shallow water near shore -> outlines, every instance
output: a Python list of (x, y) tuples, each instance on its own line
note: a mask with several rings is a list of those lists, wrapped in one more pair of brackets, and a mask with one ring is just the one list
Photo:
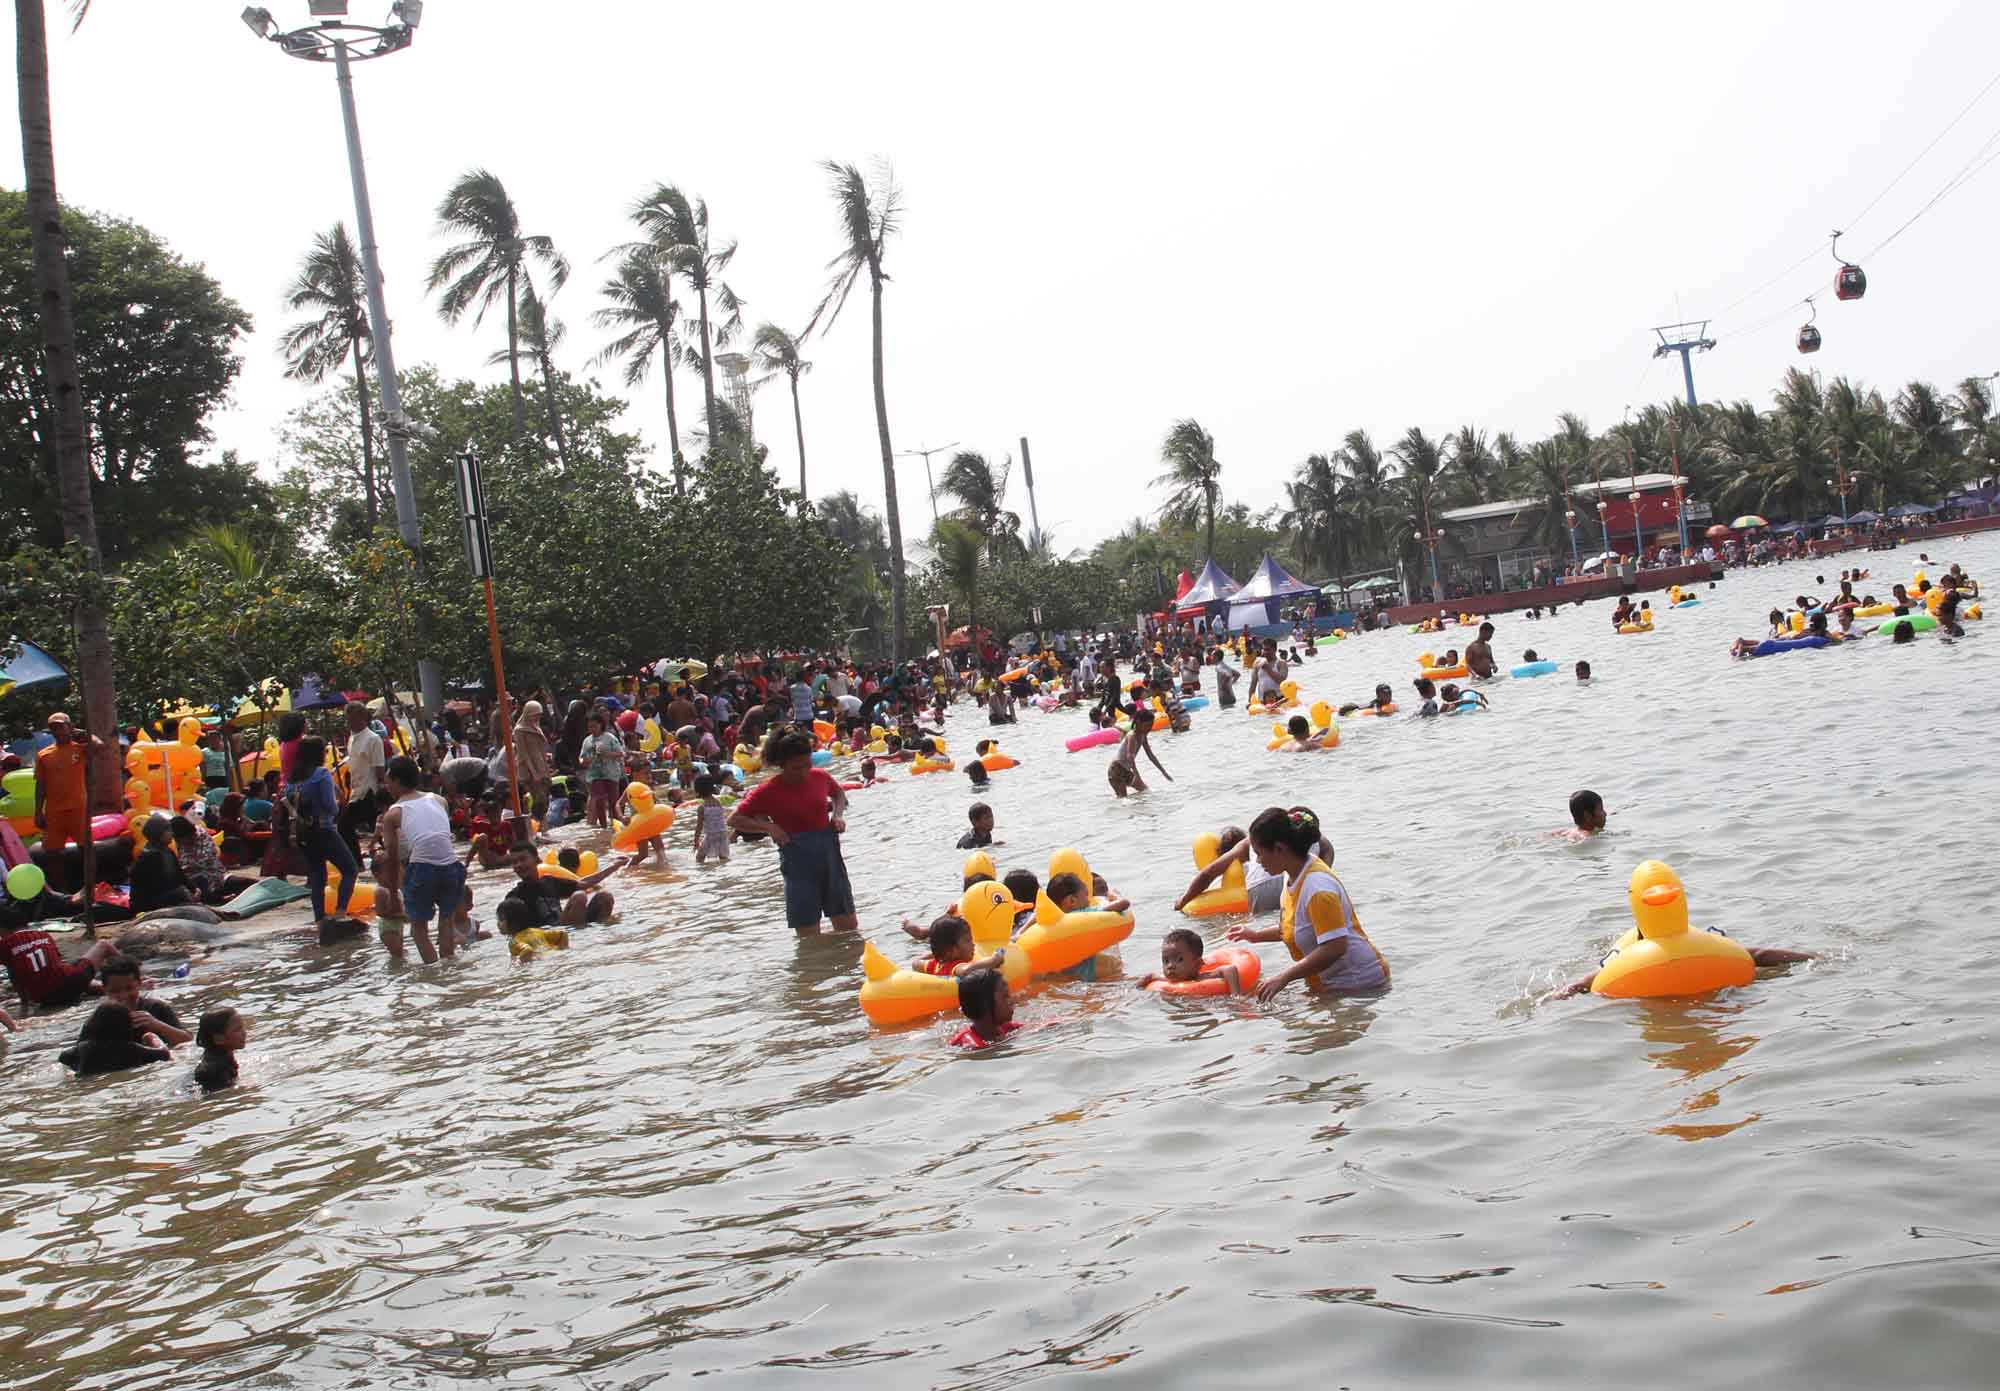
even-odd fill
[[(1113, 978), (1038, 986), (1018, 1011), (1030, 1030), (990, 1055), (955, 1056), (947, 1024), (881, 1033), (858, 1011), (859, 939), (791, 937), (770, 852), (742, 845), (727, 868), (693, 866), (689, 817), (669, 835), (671, 868), (618, 875), (619, 922), (579, 932), (571, 952), (515, 966), (497, 941), (443, 966), (391, 969), (375, 945), (320, 950), (306, 929), (207, 955), (159, 992), (186, 1016), (229, 1003), (254, 1019), (242, 1088), (204, 1100), (188, 1080), (194, 1053), (145, 1073), (77, 1082), (53, 1061), (80, 1012), (0, 1043), (15, 1118), (0, 1140), (0, 1339), (11, 1386), (644, 1386), (676, 1373), (732, 1385), (1008, 1386), (1088, 1373), (1101, 1385), (1991, 1385), (2000, 1280), (1992, 851), (2000, 821), (1993, 707), (2000, 625), (1970, 622), (1967, 642), (1860, 645), (1734, 664), (1726, 649), (1779, 601), (1863, 562), (1877, 594), (1908, 575), (1917, 547), (1735, 573), (1646, 636), (1612, 636), (1605, 601), (1537, 622), (1503, 615), (1495, 652), (1590, 660), (1599, 675), (1491, 683), (1492, 713), (1431, 722), (1348, 720), (1337, 752), (1267, 756), (1268, 721), (1212, 707), (1155, 744), (1176, 781), (1114, 804), (1103, 777), (1110, 750), (1064, 753), (1083, 716), (1025, 711), (1004, 744), (1024, 765), (993, 780), (1002, 867), (1045, 869), (1051, 849), (1074, 844), (1136, 907), (1124, 973), (1151, 969), (1197, 834), (1279, 802), (1315, 806), (1395, 989), (1371, 1002), (1162, 1001)], [(1681, 871), (1697, 924), (1825, 956), (1698, 1002), (1547, 1001), (1626, 928), (1625, 879), (1649, 855)], [(896, 773), (891, 787), (854, 793), (846, 846), (866, 937), (905, 959), (897, 915), (927, 918), (956, 896), (966, 780)], [(1435, 637), (1374, 633), (1324, 651), (1297, 674), (1307, 699), (1360, 700), (1382, 679), (1406, 696), (1415, 656), (1474, 636), (1460, 628)], [(1580, 846), (1550, 837), (1578, 786), (1606, 796), (1610, 832)], [(2000, 538), (1926, 543), (1934, 562), (2000, 581)], [(955, 755), (991, 731), (962, 704), (950, 721)], [(503, 878), (476, 878), (486, 920)]]

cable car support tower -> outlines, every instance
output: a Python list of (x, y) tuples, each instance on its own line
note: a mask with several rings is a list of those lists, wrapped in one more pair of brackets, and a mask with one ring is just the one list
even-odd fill
[(1687, 403), (1692, 411), (1697, 405), (1691, 366), (1691, 352), (1712, 350), (1716, 343), (1707, 333), (1709, 320), (1654, 327), (1653, 331), (1659, 336), (1660, 341), (1653, 354), (1654, 358), (1662, 358), (1671, 353), (1678, 353), (1682, 359)]

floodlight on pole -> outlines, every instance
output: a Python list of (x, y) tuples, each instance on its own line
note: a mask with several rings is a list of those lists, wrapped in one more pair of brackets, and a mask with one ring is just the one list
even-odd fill
[(957, 441), (945, 446), (898, 451), (898, 457), (922, 457), (925, 463), (928, 489), (934, 520), (938, 517), (936, 484), (931, 472), (930, 455), (947, 451), (957, 447)]
[[(347, 20), (348, 0), (309, 0), (309, 12), (321, 22), (290, 31), (280, 30), (267, 7), (251, 6), (241, 16), (254, 34), (277, 45), (287, 55), (307, 61), (334, 64), (341, 103), (377, 381), (382, 403), (398, 529), (421, 574), (421, 534), (406, 445), (410, 435), (422, 432), (402, 409), (352, 83), (351, 63), (386, 56), (409, 47), (422, 12), (422, 0), (402, 0), (392, 7), (388, 24), (370, 25)], [(443, 684), (435, 663), (419, 657), (419, 680), (425, 709), (435, 715), (443, 709)]]

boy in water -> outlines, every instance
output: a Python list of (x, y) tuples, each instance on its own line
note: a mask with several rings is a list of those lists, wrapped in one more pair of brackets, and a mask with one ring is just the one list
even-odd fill
[(977, 802), (968, 809), (969, 831), (960, 837), (955, 848), (962, 850), (981, 848), (996, 844), (993, 838), (994, 814), (989, 804)]
[[(1064, 913), (1091, 911), (1095, 908), (1091, 899), (1092, 886), (1087, 884), (1076, 874), (1066, 872), (1057, 874), (1050, 879), (1047, 890), (1048, 896), (1057, 909)], [(1109, 898), (1096, 910), (1117, 913), (1129, 910), (1130, 902), (1123, 898)]]
[(1592, 678), (1591, 666), (1588, 660), (1579, 659), (1575, 664), (1574, 670), (1577, 682), (1581, 684), (1588, 684)]
[(1568, 802), (1574, 826), (1555, 833), (1573, 840), (1579, 840), (1604, 831), (1608, 815), (1602, 797), (1593, 790), (1584, 789), (1573, 793)]
[(1423, 718), (1434, 717), (1440, 714), (1436, 686), (1429, 678), (1417, 678), (1414, 682), (1414, 687), (1422, 702), (1417, 710), (1413, 712), (1414, 717)]
[(1286, 728), (1289, 738), (1277, 746), (1276, 752), (1297, 753), (1318, 751), (1322, 746), (1311, 739), (1311, 729), (1309, 720), (1303, 716), (1293, 716), (1287, 722)]
[(1154, 722), (1154, 711), (1143, 707), (1135, 711), (1131, 718), (1131, 732), (1125, 736), (1107, 771), (1108, 780), (1115, 796), (1122, 800), (1130, 792), (1142, 792), (1148, 790), (1138, 770), (1137, 757), (1142, 750), (1167, 781), (1173, 781), (1172, 775), (1160, 764), (1147, 739)]
[(1007, 984), (999, 972), (990, 968), (970, 971), (958, 977), (960, 1010), (970, 1022), (951, 1039), (952, 1046), (976, 1050), (986, 1048), (1024, 1027), (1013, 1019), (1013, 1003)]
[(1135, 984), (1143, 990), (1156, 981), (1187, 983), (1201, 980), (1218, 979), (1227, 982), (1229, 995), (1243, 994), (1240, 973), (1235, 965), (1227, 965), (1204, 971), (1201, 965), (1204, 944), (1198, 934), (1188, 928), (1175, 928), (1163, 939), (1161, 949), (1161, 971), (1144, 973)]

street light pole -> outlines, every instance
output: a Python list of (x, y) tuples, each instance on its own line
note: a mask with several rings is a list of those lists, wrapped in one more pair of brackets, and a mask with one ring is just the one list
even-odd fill
[[(290, 57), (334, 64), (341, 104), (378, 387), (382, 405), (398, 531), (422, 574), (421, 533), (406, 445), (414, 426), (403, 410), (394, 358), (353, 88), (351, 62), (384, 56), (411, 46), (423, 8), (421, 0), (398, 0), (391, 8), (391, 23), (375, 27), (346, 20), (345, 5), (318, 0), (313, 13), (334, 15), (324, 22), (291, 32), (278, 32), (268, 9), (252, 6), (242, 16), (254, 33), (275, 43)], [(423, 706), (434, 715), (443, 710), (441, 675), (433, 661), (419, 657), (418, 670)], [(368, 45), (355, 56), (355, 45)]]
[(935, 523), (938, 517), (936, 493), (937, 489), (931, 470), (930, 459), (931, 455), (952, 449), (957, 446), (957, 441), (945, 446), (899, 451), (899, 457), (922, 457), (926, 466), (927, 486)]

